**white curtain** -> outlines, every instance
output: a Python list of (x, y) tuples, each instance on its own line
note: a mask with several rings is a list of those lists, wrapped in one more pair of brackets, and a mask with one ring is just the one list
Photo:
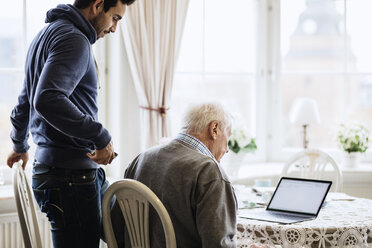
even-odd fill
[(140, 109), (141, 135), (141, 145), (142, 149), (156, 145), (161, 137), (167, 137), (170, 135), (169, 128), (169, 119), (166, 111), (172, 106), (169, 105), (172, 89), (175, 66), (178, 55), (181, 38), (185, 22), (189, 0), (138, 0), (128, 8), (126, 13), (127, 19), (127, 25), (122, 25), (123, 29), (123, 37), (128, 56), (131, 74), (135, 87)]

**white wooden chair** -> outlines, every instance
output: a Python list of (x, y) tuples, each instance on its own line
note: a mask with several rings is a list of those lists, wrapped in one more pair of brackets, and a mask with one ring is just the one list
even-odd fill
[(328, 154), (320, 150), (316, 149), (306, 149), (298, 153), (285, 164), (282, 171), (281, 176), (291, 176), (305, 178), (319, 179), (330, 180), (334, 183), (332, 183), (331, 191), (335, 191), (339, 192), (342, 191), (343, 183), (343, 178), (342, 173), (334, 159)]
[(145, 185), (138, 181), (129, 179), (123, 179), (110, 185), (104, 196), (102, 205), (103, 225), (108, 248), (118, 248), (112, 225), (110, 210), (110, 205), (112, 197), (115, 195), (121, 209), (129, 235), (131, 247), (140, 248), (150, 248), (149, 233), (149, 203), (152, 205), (158, 214), (162, 223), (165, 235), (166, 243), (166, 248), (176, 248), (176, 240), (172, 222), (166, 209), (158, 197)]
[(21, 165), (22, 164), (18, 162), (13, 165), (13, 183), (16, 206), (22, 232), (25, 248), (41, 248), (42, 246), (40, 233), (38, 223), (37, 213), (36, 211), (37, 207), (35, 202), (33, 198), (33, 192), (29, 184)]

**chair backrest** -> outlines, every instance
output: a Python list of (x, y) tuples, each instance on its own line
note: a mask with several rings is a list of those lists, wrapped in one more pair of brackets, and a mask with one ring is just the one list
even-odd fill
[(22, 232), (25, 248), (41, 248), (42, 246), (40, 233), (39, 229), (36, 209), (37, 209), (35, 202), (33, 198), (33, 193), (20, 162), (13, 164), (13, 183), (16, 206)]
[(172, 223), (169, 215), (166, 209), (158, 197), (145, 185), (138, 181), (130, 179), (122, 179), (112, 184), (107, 190), (104, 196), (102, 205), (103, 223), (104, 231), (108, 247), (111, 248), (117, 248), (117, 244), (114, 233), (111, 220), (110, 208), (111, 198), (115, 195), (123, 215), (128, 232), (132, 248), (150, 248), (149, 229), (149, 203), (152, 205), (158, 214), (162, 223), (165, 235), (166, 245), (167, 248), (176, 248), (176, 239)]
[(319, 179), (332, 180), (333, 184), (332, 183), (331, 191), (342, 191), (343, 182), (343, 178), (342, 173), (334, 159), (328, 154), (320, 150), (316, 149), (306, 149), (298, 153), (285, 164), (282, 171), (282, 176), (293, 176), (305, 178)]

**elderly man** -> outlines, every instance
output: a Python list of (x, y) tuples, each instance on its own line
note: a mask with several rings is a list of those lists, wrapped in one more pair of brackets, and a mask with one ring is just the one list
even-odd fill
[[(178, 136), (167, 144), (151, 148), (134, 159), (125, 173), (125, 177), (137, 180), (148, 186), (160, 199), (166, 208), (171, 218), (175, 231), (178, 248), (201, 248), (236, 247), (234, 236), (236, 232), (236, 211), (237, 207), (235, 195), (231, 184), (219, 163), (224, 154), (228, 151), (228, 140), (231, 133), (230, 115), (219, 104), (212, 103), (197, 105), (189, 109), (184, 117), (182, 131)], [(155, 213), (150, 212), (150, 236), (152, 248), (165, 247), (163, 230), (160, 220)], [(112, 212), (112, 219), (119, 247), (130, 247), (129, 240), (125, 238), (125, 246), (123, 234), (124, 224), (118, 205), (116, 203)]]

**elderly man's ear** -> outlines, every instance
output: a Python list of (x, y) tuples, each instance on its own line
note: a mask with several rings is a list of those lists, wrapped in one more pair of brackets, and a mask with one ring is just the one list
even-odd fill
[(209, 126), (209, 131), (210, 137), (214, 140), (216, 140), (218, 135), (218, 132), (220, 132), (220, 126), (219, 122), (215, 121), (212, 121)]

